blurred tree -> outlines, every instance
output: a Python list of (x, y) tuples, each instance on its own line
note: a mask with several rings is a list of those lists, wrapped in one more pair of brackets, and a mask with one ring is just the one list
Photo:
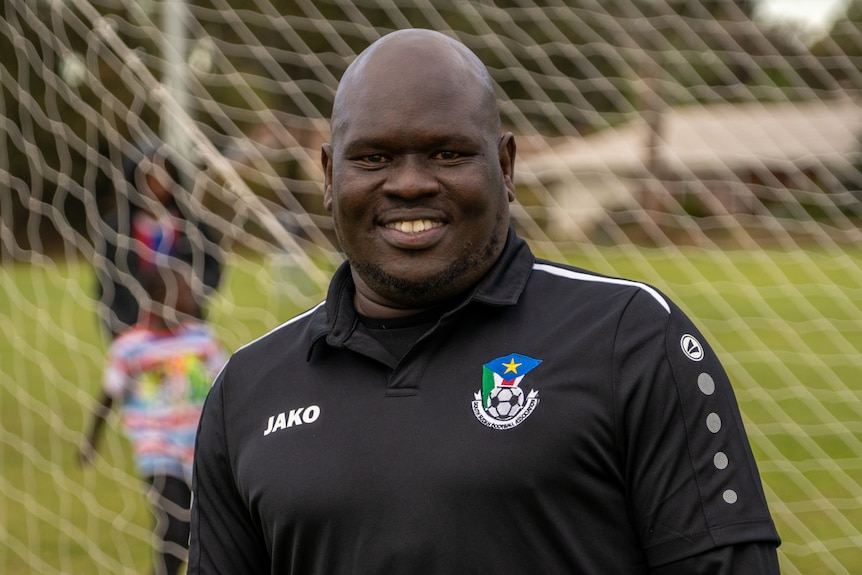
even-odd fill
[(847, 89), (862, 89), (862, 0), (851, 0), (844, 15), (835, 22), (829, 34), (821, 38), (811, 49), (812, 53), (832, 76)]

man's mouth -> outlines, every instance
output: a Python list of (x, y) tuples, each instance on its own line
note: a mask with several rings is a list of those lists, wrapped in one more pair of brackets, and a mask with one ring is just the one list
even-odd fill
[(424, 219), (420, 219), (418, 220), (405, 220), (390, 222), (384, 225), (387, 228), (397, 230), (404, 233), (417, 233), (440, 227), (444, 224), (439, 221)]

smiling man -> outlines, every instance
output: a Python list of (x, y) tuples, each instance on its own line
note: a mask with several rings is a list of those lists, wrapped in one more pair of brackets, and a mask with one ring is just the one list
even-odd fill
[(590, 575), (769, 575), (778, 572), (778, 541), (730, 383), (712, 349), (681, 310), (653, 287), (535, 258), (510, 225), (508, 204), (513, 200), (514, 137), (502, 131), (492, 83), (484, 66), (463, 44), (428, 30), (407, 30), (387, 35), (364, 51), (345, 72), (334, 101), (331, 142), (322, 149), (326, 203), (347, 261), (333, 276), (326, 301), (236, 352), (217, 379), (205, 405), (196, 450), (189, 573), (365, 574), (574, 573)]
[(508, 203), (515, 198), (512, 175), (515, 147), (512, 134), (502, 135), (490, 76), (482, 64), (464, 46), (442, 35), (414, 31), (391, 36), (368, 49), (347, 71), (337, 92), (332, 117), (332, 143), (323, 147), (323, 165), (326, 173), (324, 205), (332, 212), (338, 237), (349, 262), (356, 287), (356, 306), (358, 313), (380, 317), (406, 315), (444, 302), (474, 285), (498, 258), (504, 246), (509, 222)]

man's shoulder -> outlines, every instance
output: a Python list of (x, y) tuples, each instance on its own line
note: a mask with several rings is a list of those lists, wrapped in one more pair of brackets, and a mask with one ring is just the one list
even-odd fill
[(312, 308), (291, 318), (264, 334), (239, 348), (234, 355), (249, 358), (266, 358), (269, 353), (278, 350), (283, 354), (286, 349), (300, 345), (304, 347), (309, 342), (308, 331), (318, 318), (318, 314), (323, 312), (325, 301)]
[(671, 310), (671, 302), (661, 291), (649, 284), (643, 282), (605, 274), (566, 264), (541, 259), (537, 259), (533, 265), (533, 278), (547, 280), (561, 286), (565, 292), (577, 298), (589, 292), (590, 297), (595, 297), (600, 294), (610, 297), (621, 295), (631, 299), (638, 295), (646, 295), (646, 300), (657, 304), (669, 314)]

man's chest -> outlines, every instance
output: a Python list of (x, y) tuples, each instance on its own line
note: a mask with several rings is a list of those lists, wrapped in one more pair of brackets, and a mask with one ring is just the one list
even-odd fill
[(283, 370), (280, 380), (255, 384), (256, 392), (242, 407), (245, 430), (236, 445), (239, 486), (265, 520), (286, 526), (337, 518), (349, 523), (376, 515), (390, 522), (407, 521), (419, 508), (456, 509), (468, 515), (489, 505), (538, 491), (551, 500), (556, 490), (575, 487), (585, 465), (594, 473), (611, 476), (617, 473), (614, 453), (609, 373), (597, 367), (596, 354), (559, 350), (534, 337), (527, 341), (500, 334), (499, 340), (437, 346), (404, 359), (394, 372), (370, 360), (332, 361)]

